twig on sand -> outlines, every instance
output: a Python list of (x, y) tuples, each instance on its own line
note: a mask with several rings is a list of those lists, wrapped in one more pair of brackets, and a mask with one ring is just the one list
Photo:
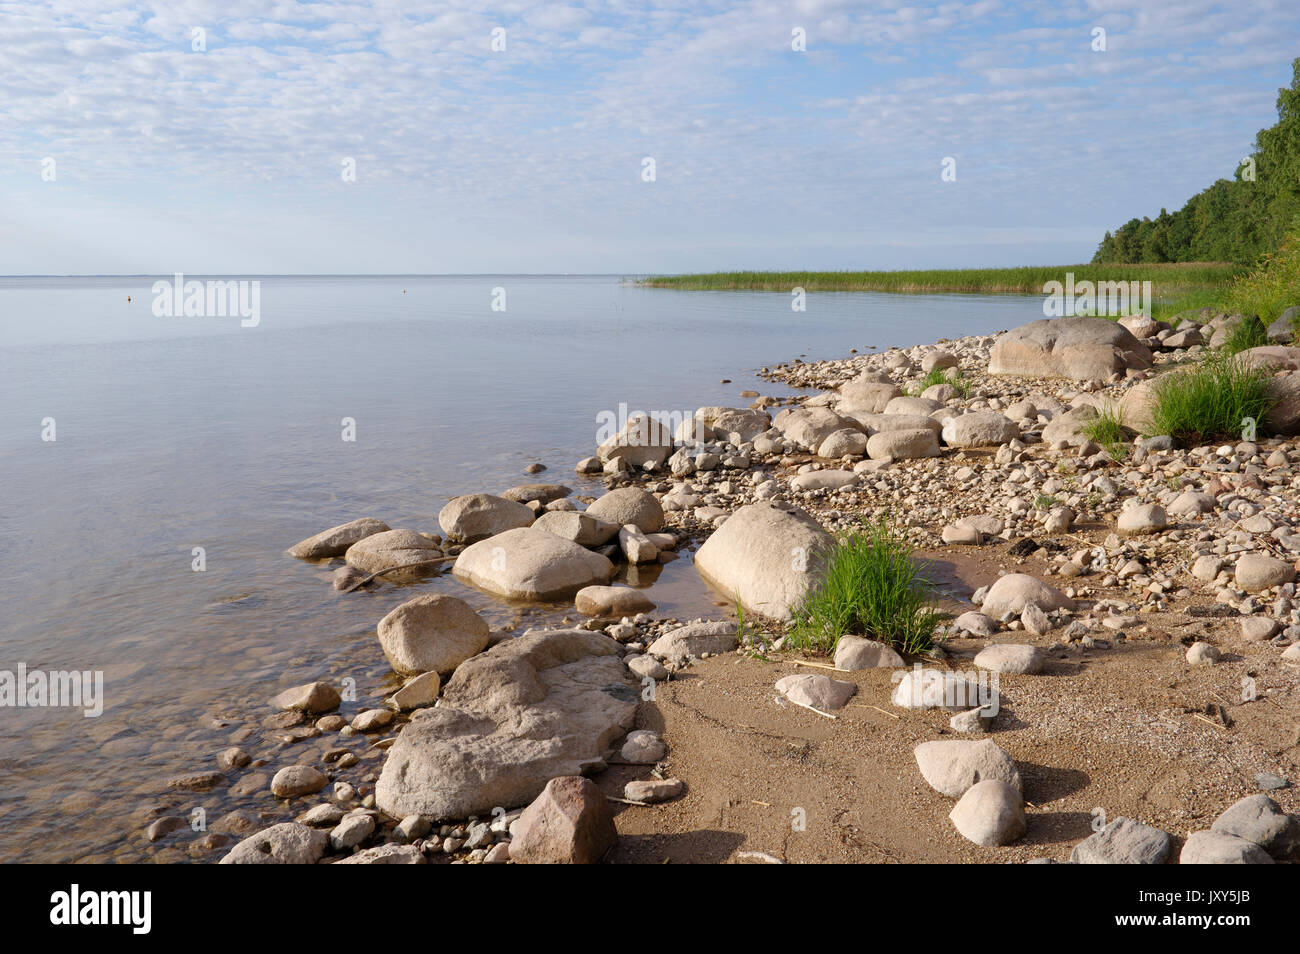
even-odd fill
[(872, 709), (896, 720), (900, 718), (897, 714), (892, 713), (882, 709), (874, 705), (866, 704), (853, 704), (853, 707), (866, 708)]
[(606, 796), (607, 800), (629, 805), (644, 807), (658, 807), (652, 803), (642, 801), (638, 801), (622, 798), (610, 796)]
[(820, 663), (797, 660), (789, 660), (797, 665), (824, 669), (834, 671), (847, 671), (845, 670), (841, 670), (836, 666)]
[(341, 591), (345, 593), (350, 593), (361, 587), (386, 574), (402, 570), (437, 565), (450, 561), (454, 561), (456, 557), (448, 556), (437, 559), (422, 561), (387, 568), (369, 575), (355, 582)]
[(748, 860), (751, 859), (770, 864), (784, 864), (785, 862), (766, 852), (746, 852), (736, 852), (736, 858)]
[(1197, 713), (1192, 713), (1193, 717), (1210, 725), (1221, 730), (1225, 728), (1221, 723), (1213, 721)]
[(837, 720), (837, 716), (823, 711), (816, 708), (796, 701), (788, 698), (781, 700), (778, 696), (778, 701), (784, 701), (817, 714), (826, 718), (833, 720)]

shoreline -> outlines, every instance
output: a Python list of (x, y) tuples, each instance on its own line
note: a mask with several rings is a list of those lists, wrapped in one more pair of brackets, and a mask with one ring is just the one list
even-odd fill
[[(758, 406), (709, 416), (744, 432), (755, 415), (842, 410), (844, 397), (833, 391), (865, 374), (888, 378), (886, 405), (946, 354), (973, 384), (969, 397), (927, 391), (948, 399), (936, 405), (953, 413), (1003, 412), (1032, 399), (1014, 437), (991, 445), (944, 448), (943, 456), (887, 461), (860, 454), (836, 461), (799, 448), (787, 430), (776, 437), (752, 434), (709, 460), (707, 447), (681, 457), (674, 440), (652, 473), (611, 472), (591, 458), (579, 465), (590, 473), (599, 466), (607, 491), (634, 490), (658, 499), (671, 541), (658, 526), (643, 533), (667, 553), (693, 552), (740, 508), (765, 500), (798, 506), (831, 532), (845, 530), (863, 516), (905, 511), (906, 534), (922, 556), (949, 565), (947, 607), (972, 616), (974, 606), (961, 600), (1005, 570), (1029, 571), (1078, 601), (1079, 612), (1051, 617), (1044, 632), (1029, 635), (1021, 619), (994, 620), (993, 631), (979, 636), (950, 628), (942, 652), (925, 664), (961, 671), (988, 640), (1035, 646), (1043, 674), (1005, 676), (1012, 708), (974, 737), (1005, 745), (1019, 764), (1041, 766), (1025, 772), (1032, 834), (1055, 833), (1046, 842), (1035, 836), (1022, 845), (973, 851), (939, 814), (919, 834), (927, 844), (938, 839), (947, 855), (936, 856), (896, 831), (868, 831), (870, 845), (892, 844), (879, 860), (1065, 860), (1063, 850), (1088, 836), (1089, 828), (1073, 823), (1096, 786), (1067, 786), (1060, 798), (1075, 804), (1064, 821), (1047, 812), (1033, 786), (1046, 786), (1053, 772), (1084, 772), (1071, 745), (1060, 746), (1038, 726), (1022, 724), (1030, 711), (1059, 731), (1060, 705), (1044, 687), (1061, 678), (1080, 696), (1066, 707), (1087, 723), (1086, 711), (1121, 705), (1135, 721), (1123, 726), (1126, 745), (1138, 745), (1133, 730), (1139, 719), (1174, 727), (1175, 745), (1162, 736), (1156, 749), (1171, 772), (1189, 758), (1200, 764), (1233, 757), (1283, 777), (1297, 770), (1295, 758), (1267, 754), (1287, 717), (1252, 723), (1265, 706), (1295, 713), (1300, 690), (1296, 667), (1278, 663), (1279, 639), (1248, 642), (1230, 630), (1237, 618), (1187, 610), (1207, 607), (1203, 584), (1186, 578), (1186, 550), (1204, 530), (1183, 519), (1150, 535), (1117, 536), (1114, 521), (1125, 496), (1155, 495), (1158, 483), (1140, 469), (1158, 462), (1182, 476), (1193, 472), (1179, 463), (1182, 452), (1142, 448), (1122, 462), (1078, 436), (1078, 420), (1056, 440), (1046, 441), (1051, 423), (1070, 424), (1069, 410), (1135, 389), (1149, 376), (1143, 371), (1115, 376), (1117, 380), (1079, 384), (1058, 379), (990, 376), (985, 371), (995, 334), (811, 363), (798, 360), (764, 369), (760, 377), (820, 393), (754, 401)], [(608, 798), (620, 798), (626, 785), (671, 775), (679, 777), (685, 790), (652, 809), (636, 801), (616, 807), (619, 839), (610, 860), (647, 861), (660, 852), (676, 860), (743, 860), (738, 852), (757, 852), (787, 860), (872, 860), (865, 855), (837, 856), (833, 846), (844, 825), (824, 825), (820, 838), (804, 838), (811, 856), (791, 845), (756, 844), (773, 831), (773, 819), (754, 818), (725, 856), (717, 858), (716, 838), (692, 852), (673, 848), (675, 838), (707, 826), (719, 797), (731, 804), (737, 777), (753, 780), (753, 733), (769, 740), (783, 732), (812, 746), (818, 758), (838, 763), (837, 745), (860, 751), (862, 740), (843, 736), (852, 722), (879, 733), (884, 725), (889, 742), (871, 754), (887, 761), (895, 775), (916, 775), (910, 744), (923, 737), (954, 738), (947, 712), (893, 707), (887, 670), (834, 671), (834, 679), (856, 683), (852, 709), (841, 710), (833, 723), (772, 696), (770, 687), (777, 674), (820, 673), (826, 661), (762, 647), (689, 653), (690, 658), (654, 652), (651, 643), (681, 629), (684, 621), (655, 619), (652, 610), (579, 624), (570, 632), (602, 633), (613, 640), (629, 671), (657, 687), (656, 702), (639, 702), (625, 730), (655, 733), (667, 749), (646, 763), (615, 756), (593, 777)], [(435, 820), (437, 833), (413, 834), (423, 827), (419, 812), (399, 818), (375, 809), (385, 754), (419, 718), (369, 708), (350, 721), (289, 706), (268, 719), (285, 731), (286, 746), (332, 732), (366, 739), (366, 766), (341, 754), (330, 769), (283, 803), (292, 817), (335, 826), (345, 823), (369, 830), (355, 845), (329, 848), (328, 861), (342, 860), (353, 847), (365, 846), (357, 860), (396, 858), (459, 862), (502, 861), (509, 857), (510, 829), (523, 805), (501, 805), (501, 812)], [(1178, 846), (1178, 824), (1221, 811), (1251, 790), (1245, 780), (1216, 779), (1213, 792), (1196, 798), (1194, 809), (1173, 798), (1169, 808), (1157, 813), (1128, 793), (1108, 789), (1110, 770), (1141, 774), (1150, 767), (1123, 757), (1111, 724), (1092, 724), (1084, 753), (1109, 745), (1111, 765), (1100, 772), (1110, 813), (1166, 826)], [(1254, 703), (1222, 707), (1220, 725), (1203, 725), (1185, 712), (1174, 720), (1133, 695), (1143, 676), (1161, 672), (1176, 683), (1189, 677), (1196, 693), (1232, 700), (1238, 671), (1266, 669), (1277, 684), (1266, 684), (1248, 719), (1239, 710)], [(769, 807), (781, 803), (771, 795), (785, 784), (819, 806), (820, 817), (854, 811), (855, 788), (816, 795), (801, 771), (792, 769), (784, 778), (766, 778), (768, 794), (755, 797)], [(1259, 451), (1240, 461), (1217, 453), (1204, 463), (1225, 462), (1215, 478), (1231, 483), (1239, 473), (1270, 470), (1250, 462), (1268, 452), (1274, 469), (1289, 467), (1293, 444), (1261, 439)], [(1222, 644), (1227, 651), (1217, 666), (1196, 668), (1182, 660), (1182, 645), (1193, 632), (1198, 643)], [(551, 490), (534, 497), (539, 512), (574, 513), (568, 495)], [(726, 700), (737, 695), (768, 704), (741, 720)], [(1046, 522), (1063, 507), (1074, 511), (1064, 530), (1048, 531)], [(1185, 360), (1198, 352), (1195, 347), (1163, 351), (1157, 363)], [(1289, 788), (1267, 793), (1293, 812), (1299, 807)], [(1260, 487), (1226, 490), (1230, 505)], [(883, 780), (867, 770), (858, 784), (877, 788)], [(1234, 728), (1248, 724), (1251, 733), (1227, 746)], [(989, 517), (972, 534), (962, 518)], [(448, 554), (457, 557), (476, 544), (446, 546)], [(1289, 521), (1300, 517), (1294, 498), (1283, 514)], [(327, 783), (347, 786), (323, 802)], [(266, 791), (265, 772), (248, 791)], [(1020, 493), (1027, 486), (1040, 491), (1031, 502)], [(768, 623), (762, 628), (775, 637), (784, 627)], [(494, 633), (489, 648), (512, 634)], [(920, 800), (934, 810), (936, 794)], [(1029, 472), (1028, 479), (993, 481)], [(1097, 550), (1107, 571), (1094, 568)], [(699, 742), (704, 735), (719, 736), (706, 746)], [(710, 685), (722, 687), (720, 696), (707, 693)], [(1088, 487), (1070, 486), (1082, 475)], [(719, 747), (730, 757), (718, 765)], [(879, 417), (884, 408), (860, 413)], [(1173, 329), (1158, 329), (1168, 340)], [(915, 782), (906, 783), (915, 800)]]

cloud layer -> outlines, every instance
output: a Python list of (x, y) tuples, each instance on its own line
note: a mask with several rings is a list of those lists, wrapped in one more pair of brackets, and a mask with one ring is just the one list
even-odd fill
[[(0, 273), (653, 271), (735, 267), (911, 267), (1077, 261), (1088, 258), (1105, 228), (1179, 204), (1217, 177), (1229, 176), (1259, 127), (1273, 123), (1276, 87), (1288, 83), (1300, 45), (1300, 9), (1286, 0), (1093, 0), (1055, 4), (983, 0), (900, 7), (870, 1), (507, 3), (490, 7), (423, 0), (307, 3), (195, 0), (122, 9), (104, 0), (0, 3), (0, 195), (10, 227), (0, 234)], [(939, 177), (945, 156), (956, 160), (956, 182)], [(655, 181), (642, 180), (645, 157), (655, 159)], [(356, 181), (343, 181), (345, 159), (355, 163)], [(806, 37), (806, 50), (791, 49), (796, 29)], [(1096, 29), (1105, 30), (1105, 51), (1094, 50)]]

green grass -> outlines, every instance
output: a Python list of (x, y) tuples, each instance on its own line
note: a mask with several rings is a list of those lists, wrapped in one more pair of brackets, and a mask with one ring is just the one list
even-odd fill
[(1225, 439), (1237, 440), (1242, 432), (1245, 417), (1265, 423), (1271, 404), (1267, 394), (1268, 373), (1248, 366), (1242, 359), (1224, 352), (1214, 352), (1198, 364), (1160, 375), (1155, 382), (1155, 399), (1149, 435), (1168, 435), (1183, 446), (1189, 447)]
[(885, 522), (864, 523), (862, 530), (843, 535), (825, 557), (826, 575), (797, 608), (786, 641), (792, 648), (832, 654), (842, 634), (866, 636), (886, 642), (902, 653), (915, 654), (927, 650), (933, 642), (939, 615), (930, 598), (930, 587), (921, 574), (925, 567), (912, 560), (913, 547), (905, 540), (891, 533)]
[(1082, 424), (1080, 430), (1093, 442), (1104, 446), (1118, 442), (1124, 442), (1127, 436), (1117, 408), (1107, 406), (1098, 411), (1098, 416)]
[(1233, 280), (1226, 290), (1224, 297), (1225, 308), (1232, 312), (1258, 316), (1265, 325), (1272, 323), (1290, 306), (1300, 305), (1300, 235), (1291, 235), (1276, 253), (1266, 255), (1256, 267)]
[(971, 384), (959, 368), (940, 368), (936, 367), (923, 376), (915, 387), (913, 396), (919, 396), (930, 387), (941, 384), (949, 384), (964, 400), (970, 396)]
[(771, 272), (747, 271), (651, 276), (639, 281), (644, 285), (685, 290), (745, 290), (786, 292), (800, 286), (807, 291), (872, 291), (910, 293), (1005, 293), (1043, 294), (1044, 284), (1050, 281), (1064, 282), (1067, 271), (1073, 274), (1075, 281), (1151, 281), (1153, 297), (1160, 299), (1217, 288), (1242, 271), (1241, 266), (1223, 263), (1181, 263), (1177, 264), (1036, 266), (1015, 268), (881, 271), (805, 271)]
[(1268, 337), (1265, 325), (1252, 314), (1248, 314), (1229, 330), (1223, 349), (1228, 355), (1234, 355), (1246, 350), (1268, 344)]
[(1090, 440), (1102, 446), (1114, 461), (1122, 461), (1128, 457), (1128, 434), (1122, 422), (1118, 408), (1113, 406), (1106, 406), (1100, 410), (1097, 417), (1086, 422), (1081, 427), (1081, 431)]

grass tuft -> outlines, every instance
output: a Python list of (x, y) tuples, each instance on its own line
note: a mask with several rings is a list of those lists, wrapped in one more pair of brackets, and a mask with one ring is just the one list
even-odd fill
[(925, 376), (920, 379), (915, 387), (914, 396), (921, 396), (926, 389), (939, 384), (949, 384), (964, 400), (969, 397), (971, 389), (971, 383), (963, 374), (960, 368), (953, 369), (936, 367), (931, 369)]
[(796, 610), (787, 638), (788, 645), (806, 651), (833, 653), (842, 634), (861, 635), (886, 642), (902, 653), (919, 654), (932, 646), (939, 615), (930, 597), (930, 587), (921, 574), (925, 566), (912, 560), (913, 548), (907, 541), (892, 534), (884, 521), (864, 524), (862, 530), (843, 535), (825, 558), (825, 577)]
[(1247, 418), (1254, 419), (1258, 424), (1265, 421), (1271, 402), (1267, 394), (1268, 375), (1266, 371), (1251, 367), (1240, 357), (1221, 351), (1209, 355), (1200, 364), (1161, 375), (1155, 383), (1155, 399), (1149, 435), (1169, 435), (1182, 446), (1189, 447), (1226, 439), (1236, 439), (1242, 432)]
[(1253, 315), (1245, 315), (1242, 320), (1231, 328), (1222, 349), (1229, 355), (1234, 355), (1246, 350), (1268, 344), (1267, 330), (1262, 322)]

